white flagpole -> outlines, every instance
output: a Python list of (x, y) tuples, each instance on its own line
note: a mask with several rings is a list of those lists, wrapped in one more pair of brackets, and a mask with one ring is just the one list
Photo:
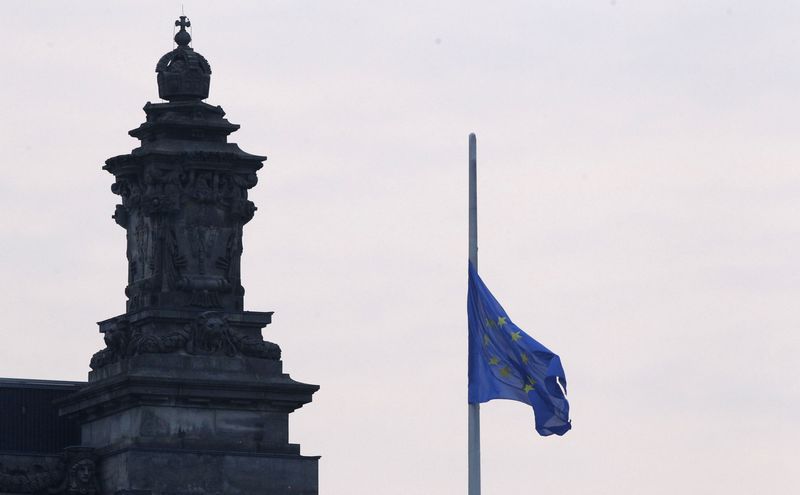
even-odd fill
[[(480, 495), (481, 491), (480, 472), (480, 411), (479, 404), (468, 404), (468, 495)], [(477, 224), (477, 196), (476, 173), (477, 164), (476, 149), (476, 135), (472, 132), (469, 136), (469, 259), (476, 271), (478, 267)]]

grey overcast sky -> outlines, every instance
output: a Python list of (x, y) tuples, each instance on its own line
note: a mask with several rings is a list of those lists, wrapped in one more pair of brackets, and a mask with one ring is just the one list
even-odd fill
[[(276, 311), (265, 337), (283, 347), (285, 369), (296, 379), (322, 385), (313, 403), (291, 415), (291, 437), (308, 455), (320, 455), (321, 494), (466, 494), (466, 319), (467, 135), (478, 133), (480, 266), (482, 277), (518, 325), (562, 356), (570, 386), (573, 428), (564, 438), (536, 436), (530, 407), (509, 401), (492, 401), (482, 407), (484, 493), (630, 494), (791, 493), (798, 487), (800, 311), (800, 3), (792, 1), (560, 1), (314, 1), (214, 2), (183, 0), (193, 26), (194, 46), (213, 66), (210, 103), (221, 105), (241, 130), (231, 137), (246, 151), (270, 156), (251, 197), (260, 209), (245, 230), (244, 278), (247, 309)], [(87, 376), (89, 356), (103, 346), (95, 322), (124, 312), (126, 273), (124, 233), (110, 218), (118, 198), (108, 190), (113, 177), (100, 169), (105, 159), (136, 147), (126, 132), (142, 123), (144, 102), (158, 101), (154, 65), (172, 46), (173, 23), (182, 2), (40, 2), (4, 0), (0, 20), (2, 180), (0, 184), (0, 291), (3, 313), (0, 376), (79, 380)]]

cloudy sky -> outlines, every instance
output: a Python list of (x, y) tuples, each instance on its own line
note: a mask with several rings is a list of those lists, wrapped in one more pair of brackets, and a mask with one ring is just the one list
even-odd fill
[[(283, 347), (285, 368), (295, 379), (322, 385), (313, 402), (291, 416), (291, 437), (308, 455), (319, 455), (322, 495), (466, 493), (466, 371), (467, 135), (478, 135), (480, 266), (482, 277), (518, 325), (562, 356), (569, 384), (574, 429), (563, 438), (537, 436), (530, 407), (499, 400), (482, 405), (484, 493), (654, 494), (695, 493), (787, 493), (797, 484), (800, 328), (800, 42), (800, 3), (788, 1), (403, 1), (327, 1), (211, 2), (183, 1), (193, 25), (194, 48), (208, 58), (213, 70), (210, 103), (222, 105), (231, 121), (243, 126), (232, 138), (246, 151), (270, 157), (251, 196), (260, 210), (246, 228), (243, 269), (247, 309), (276, 312), (264, 336)], [(116, 203), (103, 162), (138, 145), (126, 132), (142, 123), (144, 102), (158, 100), (154, 69), (157, 59), (172, 48), (173, 23), (182, 2), (37, 2), (5, 0), (0, 6), (2, 180), (0, 184), (0, 297), (3, 314), (0, 376), (85, 380), (90, 355), (103, 346), (95, 322), (124, 312), (125, 232), (110, 219)]]

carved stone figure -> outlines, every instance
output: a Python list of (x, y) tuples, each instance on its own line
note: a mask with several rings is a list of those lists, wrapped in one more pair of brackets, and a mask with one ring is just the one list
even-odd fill
[(231, 334), (232, 333), (228, 322), (224, 315), (217, 313), (207, 312), (200, 315), (196, 321), (191, 325), (191, 331), (192, 337), (187, 346), (187, 351), (191, 354), (203, 354), (208, 355), (221, 354), (232, 356), (238, 353)]
[(100, 493), (97, 479), (95, 454), (91, 448), (79, 447), (70, 447), (62, 454), (55, 465), (46, 466), (38, 463), (26, 466), (16, 466), (12, 468), (7, 468), (0, 464), (0, 493), (44, 495), (94, 495)]
[(259, 358), (280, 360), (281, 352), (280, 347), (276, 344), (258, 338), (241, 335), (237, 335), (236, 345), (239, 351), (242, 355)]
[(100, 493), (99, 484), (97, 479), (96, 458), (93, 449), (84, 447), (68, 448), (65, 454), (65, 460), (66, 472), (60, 485), (49, 489), (49, 493), (55, 495), (94, 495)]
[(96, 479), (96, 470), (95, 461), (91, 459), (81, 459), (73, 464), (70, 468), (68, 474), (68, 482), (66, 492), (68, 494), (93, 495), (99, 492)]
[(118, 361), (126, 356), (128, 352), (129, 340), (129, 336), (127, 330), (127, 324), (123, 319), (118, 319), (112, 328), (104, 333), (104, 341), (107, 347), (99, 351), (92, 356), (90, 363), (91, 369), (97, 369), (108, 364)]

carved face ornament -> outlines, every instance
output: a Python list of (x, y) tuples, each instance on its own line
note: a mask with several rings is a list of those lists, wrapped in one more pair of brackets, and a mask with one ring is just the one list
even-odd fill
[(205, 327), (205, 331), (209, 338), (217, 339), (221, 337), (223, 333), (224, 322), (221, 318), (217, 317), (213, 317), (206, 320), (204, 327)]
[(84, 459), (75, 463), (70, 470), (70, 481), (68, 489), (68, 493), (92, 494), (96, 492), (94, 481), (95, 473), (95, 463), (89, 459)]

